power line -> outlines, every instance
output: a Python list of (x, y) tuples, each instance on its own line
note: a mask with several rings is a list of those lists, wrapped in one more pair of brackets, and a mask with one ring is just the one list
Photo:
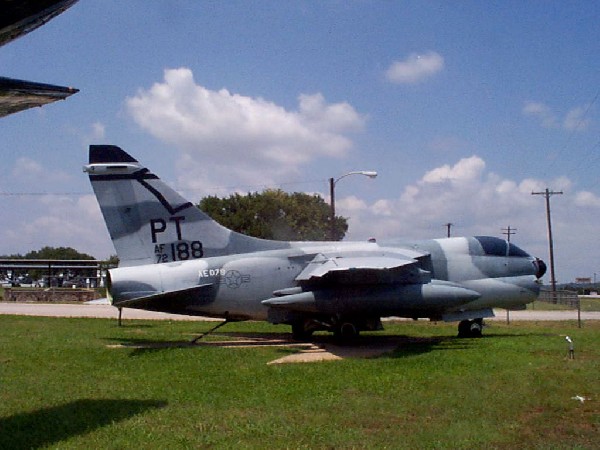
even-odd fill
[(17, 197), (28, 196), (82, 196), (91, 194), (91, 192), (83, 193), (85, 192), (64, 192), (60, 193), (48, 192), (0, 192), (0, 196), (6, 196), (4, 197), (13, 196)]

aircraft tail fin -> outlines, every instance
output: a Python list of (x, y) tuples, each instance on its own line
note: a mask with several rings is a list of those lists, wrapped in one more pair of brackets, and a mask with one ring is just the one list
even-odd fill
[(287, 247), (287, 243), (257, 239), (236, 233), (222, 226), (167, 185), (130, 155), (117, 146), (107, 145), (90, 145), (89, 164), (83, 168), (88, 174), (122, 267), (128, 266), (178, 261)]

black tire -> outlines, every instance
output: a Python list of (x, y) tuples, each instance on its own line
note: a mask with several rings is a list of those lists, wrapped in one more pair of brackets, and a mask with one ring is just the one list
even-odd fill
[(483, 323), (483, 319), (478, 319), (472, 320), (464, 320), (459, 323), (458, 328), (458, 338), (477, 338), (482, 337)]
[(354, 323), (350, 322), (342, 322), (335, 328), (334, 335), (338, 338), (342, 340), (348, 340), (356, 338), (359, 336), (360, 332), (358, 328)]
[(471, 321), (467, 320), (462, 320), (458, 325), (458, 337), (461, 338), (466, 338), (470, 337), (470, 335)]
[(305, 321), (300, 321), (292, 324), (292, 336), (294, 340), (301, 341), (306, 341), (311, 339), (313, 333), (313, 330), (307, 329)]
[(470, 322), (470, 337), (473, 337), (478, 338), (482, 337), (483, 325), (483, 319), (476, 319)]

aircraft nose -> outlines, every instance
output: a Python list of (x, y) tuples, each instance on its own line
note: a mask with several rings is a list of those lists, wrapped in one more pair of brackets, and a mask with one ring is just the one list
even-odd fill
[(535, 258), (537, 259), (533, 262), (535, 269), (536, 267), (536, 276), (538, 279), (542, 277), (546, 272), (547, 271), (547, 267), (544, 261), (538, 258)]

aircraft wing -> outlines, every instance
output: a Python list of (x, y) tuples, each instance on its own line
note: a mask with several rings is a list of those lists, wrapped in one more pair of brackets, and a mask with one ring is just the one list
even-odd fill
[(59, 100), (63, 100), (79, 91), (78, 89), (14, 79), (4, 77), (0, 77), (0, 117), (31, 108), (44, 105)]
[(412, 257), (399, 255), (389, 256), (382, 255), (370, 256), (330, 257), (323, 254), (318, 254), (295, 279), (302, 285), (319, 284), (344, 285), (385, 284), (400, 283), (405, 284), (414, 283), (421, 283), (430, 281), (429, 274), (418, 267), (418, 261)]
[[(77, 2), (77, 0), (0, 0), (0, 47), (36, 29), (63, 12)], [(2, 117), (37, 106), (41, 106), (58, 100), (62, 100), (79, 91), (77, 89), (8, 78), (0, 77), (0, 117)]]
[(0, 46), (5, 44), (15, 39), (36, 29), (63, 12), (77, 2), (77, 0), (0, 0), (0, 8), (2, 13), (0, 16)]

